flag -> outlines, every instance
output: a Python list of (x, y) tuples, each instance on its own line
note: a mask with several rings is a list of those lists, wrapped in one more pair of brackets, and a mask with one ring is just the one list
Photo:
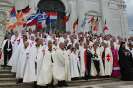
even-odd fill
[(25, 23), (24, 20), (24, 16), (23, 12), (18, 12), (20, 13), (17, 13), (16, 17), (17, 19), (16, 26), (20, 26), (24, 24)]
[(36, 14), (32, 14), (28, 19), (27, 17), (27, 21), (26, 25), (29, 26), (35, 25), (39, 22), (40, 23), (47, 19), (47, 16), (45, 12), (42, 13), (38, 12)]
[(46, 24), (50, 24), (55, 22), (57, 20), (50, 19), (49, 15), (46, 20)]
[(25, 25), (26, 26), (30, 26), (38, 24), (37, 23), (37, 15), (36, 14), (32, 14), (28, 19), (27, 17), (27, 21)]
[(36, 27), (37, 30), (43, 29), (42, 22), (37, 22)]
[(47, 19), (47, 15), (44, 11), (43, 13), (39, 13), (37, 17), (38, 22), (41, 22)]
[(89, 16), (88, 18), (89, 22), (88, 23), (92, 22), (94, 20), (94, 16)]
[(78, 18), (73, 24), (73, 31), (75, 32), (76, 31), (76, 27), (78, 24)]
[(47, 15), (48, 15), (50, 20), (56, 20), (57, 18), (57, 14), (58, 16), (57, 12), (48, 12)]
[(10, 11), (10, 23), (15, 23), (16, 21), (16, 10), (14, 6)]
[(81, 25), (82, 28), (85, 26), (87, 18), (85, 17)]
[(10, 17), (16, 17), (16, 11), (15, 7), (13, 7), (10, 12)]
[(70, 13), (68, 16), (64, 16), (64, 23), (65, 23), (69, 20), (70, 16)]
[(104, 33), (109, 31), (109, 29), (107, 25), (106, 20), (105, 21), (104, 27), (103, 31)]
[(93, 31), (96, 32), (98, 31), (98, 26), (99, 22), (97, 21), (99, 21), (98, 17), (94, 19), (94, 18), (93, 16), (92, 21), (94, 20), (94, 24)]
[(30, 9), (28, 5), (27, 7), (21, 10), (24, 14), (26, 14), (30, 12), (31, 8)]

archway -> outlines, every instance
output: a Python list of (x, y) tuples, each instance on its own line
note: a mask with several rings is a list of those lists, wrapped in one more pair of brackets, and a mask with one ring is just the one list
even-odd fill
[(61, 0), (40, 0), (38, 4), (38, 8), (43, 11), (47, 13), (52, 12), (53, 13), (57, 13), (57, 17), (56, 21), (52, 22), (48, 23), (50, 24), (47, 23), (47, 26), (45, 30), (48, 31), (50, 30), (54, 32), (57, 31), (55, 32), (59, 31), (57, 32), (62, 32), (66, 31), (66, 26), (64, 22), (65, 11), (65, 7)]

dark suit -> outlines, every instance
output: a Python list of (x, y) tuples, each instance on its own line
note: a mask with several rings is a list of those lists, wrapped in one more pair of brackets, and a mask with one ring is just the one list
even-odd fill
[(12, 45), (10, 40), (7, 40), (5, 44), (3, 49), (4, 55), (4, 66), (6, 66), (8, 61), (11, 57), (12, 53)]
[[(128, 50), (120, 48), (119, 53), (119, 60), (121, 75), (121, 79), (127, 81), (133, 81), (133, 60), (131, 52)], [(124, 53), (127, 52), (127, 55)]]

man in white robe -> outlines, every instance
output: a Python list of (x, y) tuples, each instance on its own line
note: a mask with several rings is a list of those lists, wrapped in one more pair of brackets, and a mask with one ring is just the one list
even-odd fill
[(85, 76), (85, 67), (84, 54), (85, 49), (84, 48), (83, 44), (81, 44), (80, 43), (79, 50), (80, 56), (79, 54), (80, 58), (80, 76), (83, 77)]
[[(36, 40), (36, 45), (34, 46), (32, 46), (31, 51), (31, 55), (29, 61), (27, 63), (26, 70), (25, 71), (24, 78), (23, 82), (29, 83), (30, 82), (34, 82), (34, 88), (37, 88), (36, 80), (37, 82), (38, 78), (42, 64), (44, 53), (44, 48), (42, 42), (43, 44), (42, 39), (38, 38)], [(34, 72), (32, 74), (29, 72)]]
[(37, 84), (41, 86), (49, 86), (47, 87), (51, 86), (55, 85), (52, 83), (54, 83), (53, 70), (53, 63), (54, 63), (53, 59), (55, 58), (54, 55), (55, 52), (52, 47), (53, 45), (52, 46), (52, 41), (48, 41), (48, 49), (46, 50), (45, 51), (44, 57), (42, 62), (42, 66), (40, 70), (40, 72), (38, 76)]
[(111, 76), (113, 67), (113, 59), (112, 52), (108, 44), (106, 44), (105, 53), (105, 61), (104, 59), (105, 67), (105, 76)]
[(41, 61), (43, 57), (43, 48), (41, 44), (41, 40), (42, 39), (38, 38), (36, 40), (36, 45), (32, 45), (30, 51), (30, 55), (28, 60), (27, 61), (24, 75), (23, 82), (27, 83), (34, 82), (37, 80), (37, 76), (40, 68), (41, 68)]
[[(100, 49), (95, 43), (94, 46), (92, 50), (93, 58), (92, 56), (92, 61), (91, 66), (92, 64), (91, 69), (91, 76), (98, 76), (96, 75), (101, 76), (105, 76), (104, 71), (104, 66), (102, 60)], [(97, 67), (97, 64), (99, 64), (99, 67)], [(99, 73), (98, 71), (99, 69)], [(96, 61), (96, 62), (95, 63), (95, 61)], [(97, 62), (99, 63), (96, 63)]]
[(16, 32), (15, 35), (13, 35), (11, 39), (13, 47), (13, 52), (11, 58), (8, 63), (9, 64), (7, 65), (12, 67), (11, 72), (17, 73), (16, 72), (16, 66), (19, 54), (18, 53), (20, 49), (19, 50), (20, 44), (21, 42), (22, 44), (22, 39), (18, 32)]
[(69, 60), (67, 52), (65, 49), (64, 42), (60, 42), (59, 45), (59, 49), (57, 49), (55, 55), (54, 53), (55, 58), (53, 58), (54, 63), (53, 66), (53, 73), (55, 80), (59, 81), (58, 82), (58, 85), (61, 86), (67, 86), (66, 81), (68, 81), (70, 76), (69, 73), (70, 70), (69, 65)]
[(26, 66), (26, 62), (27, 62), (29, 56), (30, 50), (29, 42), (27, 40), (27, 36), (23, 36), (23, 44), (20, 44), (22, 45), (18, 48), (20, 49), (18, 53), (16, 53), (20, 56), (18, 56), (18, 60), (16, 66), (16, 78), (18, 79), (18, 83), (23, 81), (21, 80), (23, 79)]
[(72, 51), (70, 55), (70, 64), (71, 70), (70, 68), (71, 72), (70, 70), (71, 74), (71, 78), (76, 78), (80, 77), (80, 70), (79, 72), (80, 68), (79, 70), (80, 66), (79, 67), (80, 64), (78, 54), (79, 53), (77, 53), (75, 48), (72, 48)]

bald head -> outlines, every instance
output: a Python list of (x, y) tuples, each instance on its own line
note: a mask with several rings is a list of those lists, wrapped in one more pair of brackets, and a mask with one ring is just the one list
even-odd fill
[(62, 41), (59, 45), (60, 49), (64, 50), (65, 46), (65, 45)]

